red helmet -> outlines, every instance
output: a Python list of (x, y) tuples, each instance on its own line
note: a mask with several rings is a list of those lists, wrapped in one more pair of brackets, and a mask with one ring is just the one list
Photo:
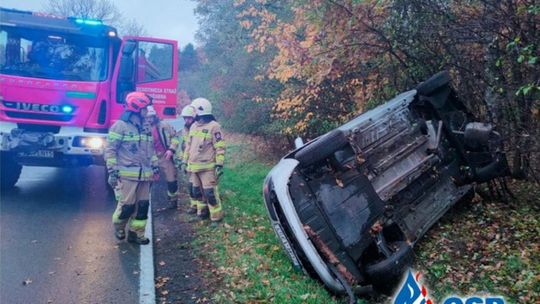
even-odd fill
[(144, 93), (140, 92), (130, 92), (126, 97), (126, 108), (130, 111), (139, 113), (141, 109), (146, 107), (150, 105), (152, 102), (152, 98), (148, 95)]

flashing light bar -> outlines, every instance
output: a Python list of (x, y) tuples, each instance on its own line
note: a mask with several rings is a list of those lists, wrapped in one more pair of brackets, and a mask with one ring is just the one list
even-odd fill
[(75, 19), (75, 22), (79, 24), (94, 25), (103, 25), (103, 22), (100, 20), (90, 19), (86, 19), (79, 18)]

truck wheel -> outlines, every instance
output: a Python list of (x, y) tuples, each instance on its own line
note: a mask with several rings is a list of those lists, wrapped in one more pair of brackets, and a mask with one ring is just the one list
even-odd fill
[(17, 182), (20, 176), (22, 170), (22, 166), (17, 163), (12, 153), (2, 152), (0, 159), (1, 172), (0, 177), (0, 185), (2, 190), (6, 190), (12, 188)]
[(448, 71), (441, 71), (420, 84), (416, 87), (417, 93), (420, 95), (429, 96), (440, 88), (448, 84), (451, 80), (450, 76)]
[(303, 167), (308, 166), (322, 160), (326, 158), (349, 142), (344, 133), (340, 130), (334, 130), (324, 135), (298, 152), (295, 157)]
[(404, 241), (396, 243), (395, 250), (393, 250), (393, 254), (381, 261), (371, 264), (366, 265), (365, 272), (369, 277), (374, 288), (378, 292), (384, 294), (391, 294), (397, 286), (401, 279), (402, 275), (412, 263), (413, 259), (413, 254), (412, 247)]

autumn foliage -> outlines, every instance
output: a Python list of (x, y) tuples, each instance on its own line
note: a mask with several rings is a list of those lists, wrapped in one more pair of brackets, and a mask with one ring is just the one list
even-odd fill
[(364, 111), (392, 97), (398, 92), (413, 88), (416, 84), (443, 69), (450, 70), (458, 93), (480, 118), (492, 121), (504, 134), (516, 174), (526, 175), (528, 166), (538, 154), (540, 81), (539, 57), (540, 25), (540, 5), (535, 1), (511, 0), (453, 1), (397, 0), (325, 0), (303, 1), (230, 0), (214, 2), (200, 1), (196, 12), (202, 17), (200, 36), (208, 62), (207, 75), (212, 86), (208, 89), (220, 103), (225, 118), (243, 122), (230, 124), (236, 131), (251, 132), (267, 135), (279, 134), (312, 138), (328, 131)]

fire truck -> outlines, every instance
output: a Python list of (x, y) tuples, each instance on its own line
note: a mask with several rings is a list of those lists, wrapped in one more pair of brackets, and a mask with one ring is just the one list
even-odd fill
[(176, 41), (144, 37), (127, 36), (120, 38), (116, 29), (99, 20), (70, 17), (61, 17), (40, 13), (0, 8), (0, 137), (1, 185), (4, 190), (16, 184), (23, 166), (50, 166), (59, 167), (104, 165), (103, 155), (108, 129), (119, 117), (123, 111), (126, 94), (131, 91), (145, 92), (153, 98), (153, 105), (161, 118), (176, 118), (176, 106), (178, 53)]

